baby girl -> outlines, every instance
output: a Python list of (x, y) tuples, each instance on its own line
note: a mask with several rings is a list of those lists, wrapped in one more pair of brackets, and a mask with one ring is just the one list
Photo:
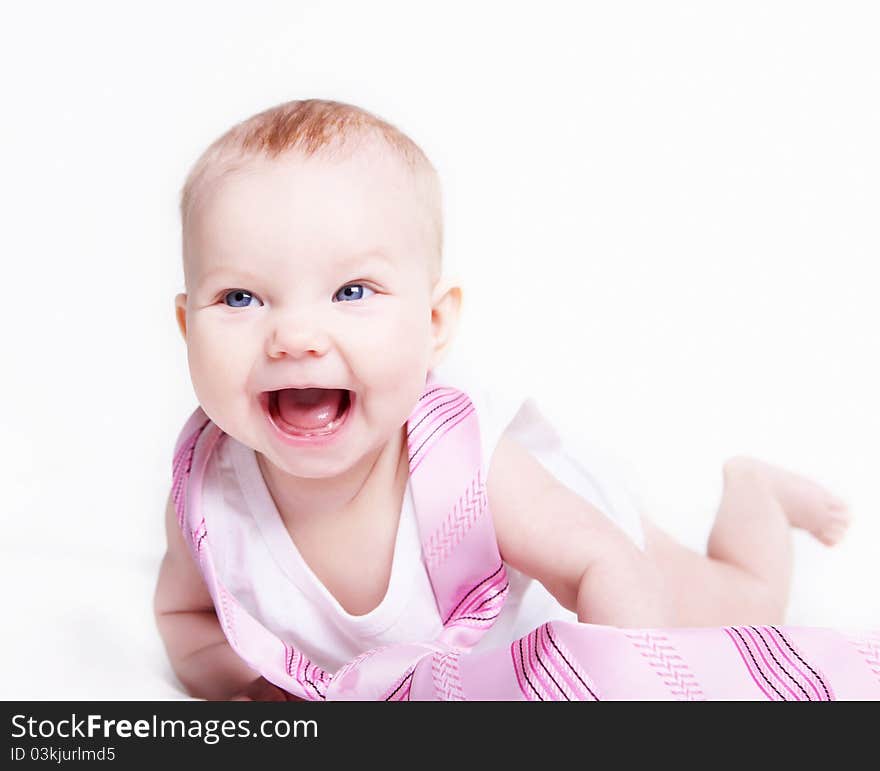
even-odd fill
[[(329, 101), (309, 100), (281, 104), (234, 127), (208, 148), (188, 176), (181, 203), (185, 292), (176, 297), (176, 318), (186, 343), (189, 369), (200, 409), (224, 434), (208, 462), (201, 502), (212, 541), (212, 566), (231, 595), (262, 625), (330, 671), (378, 644), (432, 639), (441, 627), (411, 518), (408, 419), (452, 344), (462, 300), (462, 289), (443, 275), (441, 192), (436, 170), (412, 140), (381, 119), (355, 106)], [(732, 458), (723, 467), (723, 496), (704, 556), (683, 548), (644, 517), (627, 527), (621, 513), (565, 483), (534, 455), (520, 421), (506, 419), (494, 427), (475, 391), (473, 398), (484, 440), (485, 493), (500, 554), (509, 574), (509, 595), (487, 644), (502, 644), (553, 616), (621, 628), (781, 623), (787, 602), (792, 562), (790, 528), (804, 528), (828, 546), (840, 539), (850, 518), (844, 503), (803, 477), (748, 457)], [(287, 697), (238, 657), (221, 627), (203, 571), (186, 544), (172, 490), (166, 511), (168, 544), (155, 595), (155, 616), (173, 668), (188, 693), (204, 699)]]

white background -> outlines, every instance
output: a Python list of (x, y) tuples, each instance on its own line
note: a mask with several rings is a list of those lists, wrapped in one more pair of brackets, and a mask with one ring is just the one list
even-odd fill
[(872, 2), (398, 3), (372, 2), (27, 3), (7, 9), (0, 32), (3, 292), (2, 533), (0, 564), (4, 609), (2, 698), (176, 697), (151, 619), (151, 595), (163, 544), (162, 518), (174, 437), (195, 404), (172, 300), (183, 287), (176, 197), (191, 163), (210, 142), (236, 121), (288, 99), (318, 97), (353, 102), (395, 123), (423, 147), (440, 172), (445, 192), (448, 263), (465, 281), (466, 305), (459, 350), (482, 357), (486, 374), (533, 391), (552, 415), (620, 457), (638, 481), (655, 519), (690, 546), (701, 548), (721, 491), (720, 465), (727, 456), (746, 452), (811, 475), (849, 500), (857, 518), (845, 543), (830, 552), (799, 533), (790, 623), (824, 626), (880, 626), (880, 458), (878, 261), (880, 241), (880, 12)]

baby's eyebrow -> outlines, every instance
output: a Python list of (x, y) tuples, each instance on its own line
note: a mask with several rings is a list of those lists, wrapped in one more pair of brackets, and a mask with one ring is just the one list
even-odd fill
[[(393, 261), (386, 250), (379, 248), (359, 252), (327, 260), (327, 265), (332, 268), (349, 269), (356, 267), (365, 269), (370, 267), (389, 266), (393, 265)], [(221, 276), (226, 276), (240, 278), (246, 281), (259, 281), (266, 276), (260, 276), (244, 268), (223, 265), (211, 269), (199, 278), (197, 286), (201, 287), (211, 282)]]
[(204, 285), (215, 278), (222, 275), (233, 275), (237, 277), (241, 277), (247, 280), (259, 280), (259, 276), (247, 270), (234, 267), (224, 266), (212, 269), (201, 276), (198, 282), (198, 286)]
[(335, 263), (342, 267), (348, 267), (354, 265), (368, 265), (375, 262), (381, 262), (387, 264), (391, 263), (391, 259), (388, 254), (384, 249), (376, 248), (339, 258)]

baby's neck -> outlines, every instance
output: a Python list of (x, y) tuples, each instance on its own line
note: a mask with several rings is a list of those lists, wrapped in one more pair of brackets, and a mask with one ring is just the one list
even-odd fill
[(344, 473), (332, 478), (312, 479), (289, 476), (257, 453), (257, 461), (267, 486), (288, 529), (295, 525), (307, 526), (319, 518), (324, 521), (356, 520), (364, 516), (373, 517), (390, 506), (393, 513), (399, 513), (408, 477), (408, 452), (405, 425), (395, 436), (376, 451), (367, 455)]

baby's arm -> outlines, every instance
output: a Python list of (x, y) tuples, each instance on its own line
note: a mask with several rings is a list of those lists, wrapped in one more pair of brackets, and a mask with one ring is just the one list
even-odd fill
[(669, 598), (665, 596), (656, 565), (612, 522), (585, 499), (562, 484), (522, 447), (504, 435), (492, 456), (487, 485), (489, 502), (502, 559), (514, 568), (539, 580), (563, 606), (576, 613), (580, 622), (625, 627), (659, 627), (671, 625)]
[(157, 625), (175, 674), (191, 696), (208, 699), (227, 699), (242, 693), (258, 679), (257, 674), (242, 661), (228, 644), (215, 613), (212, 600), (183, 538), (170, 495), (166, 509), (167, 552), (162, 562), (154, 598), (154, 608)]

